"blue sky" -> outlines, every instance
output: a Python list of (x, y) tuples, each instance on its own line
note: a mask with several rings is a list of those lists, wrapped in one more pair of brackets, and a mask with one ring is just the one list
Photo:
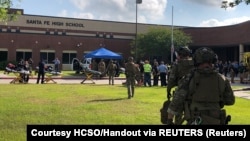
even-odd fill
[[(221, 8), (221, 2), (224, 0), (142, 0), (142, 4), (137, 4), (137, 15), (138, 23), (156, 24), (165, 25), (172, 25), (172, 21), (175, 26), (207, 27), (211, 27), (231, 25), (239, 23), (250, 20), (250, 6), (243, 3), (238, 6), (234, 8), (230, 8), (226, 9)], [(62, 17), (85, 19), (102, 20), (124, 22), (129, 22), (136, 23), (136, 7), (135, 0), (14, 0), (13, 7), (14, 8), (24, 9), (24, 14), (35, 15)]]

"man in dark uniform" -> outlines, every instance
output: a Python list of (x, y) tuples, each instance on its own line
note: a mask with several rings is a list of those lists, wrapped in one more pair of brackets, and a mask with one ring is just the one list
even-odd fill
[(129, 98), (134, 97), (135, 80), (136, 73), (137, 71), (136, 72), (137, 67), (135, 66), (133, 57), (129, 57), (128, 60), (129, 61), (125, 64), (125, 68), (126, 82), (127, 87), (128, 99), (131, 99)]
[(41, 77), (41, 84), (45, 83), (44, 82), (45, 70), (45, 64), (43, 60), (44, 59), (41, 59), (38, 65), (39, 69), (38, 67), (38, 75), (37, 79), (37, 83), (38, 85)]

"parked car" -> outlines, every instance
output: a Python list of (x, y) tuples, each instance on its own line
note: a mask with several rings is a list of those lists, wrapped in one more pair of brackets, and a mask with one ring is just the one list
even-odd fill
[(82, 71), (87, 70), (91, 70), (91, 68), (92, 58), (85, 58), (80, 61), (79, 59), (75, 58), (73, 58), (72, 63), (72, 70), (76, 71), (76, 73), (80, 73)]

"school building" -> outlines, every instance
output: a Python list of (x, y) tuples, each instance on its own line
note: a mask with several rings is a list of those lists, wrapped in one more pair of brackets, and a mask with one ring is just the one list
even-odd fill
[[(12, 9), (21, 11), (21, 14), (16, 21), (12, 21), (7, 23), (0, 23), (0, 61), (18, 61), (21, 59), (27, 59), (32, 58), (36, 65), (42, 57), (45, 60), (47, 64), (53, 64), (53, 60), (58, 57), (61, 62), (61, 66), (62, 70), (72, 70), (72, 62), (73, 58), (82, 59), (84, 55), (101, 47), (104, 47), (123, 56), (125, 58), (131, 55), (131, 41), (136, 37), (136, 23), (119, 22), (95, 20), (68, 18), (43, 16), (41, 15), (30, 15), (24, 14), (24, 9)], [(192, 37), (193, 43), (188, 47), (193, 50), (203, 46), (212, 48), (218, 55), (220, 60), (240, 61), (243, 52), (250, 51), (250, 21), (230, 26), (204, 28), (198, 27), (175, 27), (181, 29)], [(159, 27), (171, 28), (171, 25), (163, 25), (145, 24), (137, 23), (137, 33), (146, 33), (150, 27)]]

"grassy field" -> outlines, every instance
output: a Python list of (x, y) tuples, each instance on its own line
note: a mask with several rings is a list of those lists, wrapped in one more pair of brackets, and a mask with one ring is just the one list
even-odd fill
[[(26, 140), (26, 124), (78, 124), (82, 125), (89, 124), (99, 125), (112, 124), (129, 125), (127, 124), (138, 125), (161, 125), (160, 118), (160, 109), (166, 97), (166, 87), (136, 87), (135, 92), (135, 97), (131, 99), (127, 99), (127, 89), (122, 85), (97, 85), (87, 84), (83, 85), (79, 84), (50, 84), (38, 85), (16, 84), (11, 85), (3, 84), (0, 87), (1, 91), (0, 96), (0, 141), (22, 141)], [(250, 112), (249, 114), (250, 101), (246, 99), (238, 98), (237, 97), (235, 106), (224, 107), (228, 110), (226, 112), (232, 116), (232, 121), (228, 124), (250, 124)]]

